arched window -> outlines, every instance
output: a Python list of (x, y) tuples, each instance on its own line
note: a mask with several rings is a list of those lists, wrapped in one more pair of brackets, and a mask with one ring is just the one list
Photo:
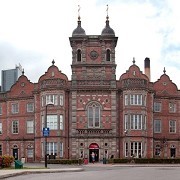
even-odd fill
[(89, 105), (87, 111), (88, 109), (88, 127), (91, 128), (99, 128), (100, 126), (100, 106), (98, 104), (94, 103), (93, 103)]
[(106, 54), (106, 61), (110, 61), (110, 51), (111, 50), (107, 49)]
[(160, 145), (156, 145), (155, 148), (155, 156), (160, 156), (161, 150), (161, 149)]
[(79, 48), (77, 51), (77, 61), (80, 62), (81, 62), (81, 50)]

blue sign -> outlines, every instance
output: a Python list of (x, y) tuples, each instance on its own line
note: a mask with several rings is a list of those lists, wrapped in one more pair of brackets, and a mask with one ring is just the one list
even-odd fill
[(47, 137), (48, 136), (49, 136), (50, 129), (48, 128), (43, 128), (43, 136)]

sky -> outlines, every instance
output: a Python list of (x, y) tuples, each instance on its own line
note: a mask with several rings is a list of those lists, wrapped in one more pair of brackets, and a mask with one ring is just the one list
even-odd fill
[(31, 82), (36, 83), (42, 74), (43, 75), (52, 64), (52, 60), (55, 59), (55, 64), (62, 73), (66, 74), (70, 81), (71, 77), (72, 51), (70, 46), (69, 39), (72, 35), (73, 30), (77, 27), (78, 13), (78, 5), (80, 5), (81, 24), (87, 35), (100, 35), (102, 30), (105, 26), (107, 12), (107, 4), (109, 5), (108, 12), (110, 24), (118, 38), (118, 42), (116, 48), (116, 79), (118, 80), (122, 74), (126, 72), (132, 64), (133, 57), (135, 57), (136, 64), (144, 73), (144, 58), (149, 57), (151, 61), (151, 81), (154, 82), (158, 80), (163, 73), (164, 66), (166, 73), (175, 84), (180, 88), (180, 20), (180, 13), (179, 9), (180, 5), (180, 0), (64, 0), (0, 0), (0, 70), (13, 69), (17, 65), (21, 64), (27, 77)]

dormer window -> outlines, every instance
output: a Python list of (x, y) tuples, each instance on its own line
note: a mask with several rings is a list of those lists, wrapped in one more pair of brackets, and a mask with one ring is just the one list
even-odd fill
[(81, 62), (81, 50), (79, 48), (77, 51), (77, 61), (80, 62)]
[(107, 49), (106, 54), (106, 61), (110, 61), (110, 51), (111, 50)]

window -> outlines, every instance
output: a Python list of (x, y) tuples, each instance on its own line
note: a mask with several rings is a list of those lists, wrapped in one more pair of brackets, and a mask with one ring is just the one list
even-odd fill
[(64, 102), (63, 104), (63, 98), (64, 100), (63, 95), (60, 95), (60, 106), (63, 106)]
[(43, 108), (44, 104), (44, 96), (42, 96), (41, 99), (41, 105)]
[(128, 157), (128, 143), (126, 141), (125, 146), (125, 157)]
[(131, 156), (133, 157), (137, 157), (141, 156), (142, 158), (142, 143), (140, 142), (131, 142)]
[(60, 157), (63, 157), (63, 144), (64, 143), (60, 142)]
[(33, 158), (33, 149), (27, 149), (27, 157), (29, 158)]
[(142, 129), (146, 130), (146, 120), (147, 122), (146, 118), (148, 117), (144, 116), (144, 128)]
[(0, 143), (0, 156), (2, 156), (2, 145)]
[(176, 112), (176, 104), (172, 103), (169, 103), (169, 112), (173, 113)]
[(139, 130), (142, 129), (142, 115), (135, 114), (137, 115), (130, 115), (131, 123), (131, 129), (135, 130)]
[(161, 103), (159, 102), (155, 102), (154, 105), (154, 112), (161, 112)]
[(28, 103), (27, 106), (27, 112), (34, 112), (34, 103)]
[(63, 115), (60, 115), (60, 130), (63, 130), (64, 129), (63, 125), (64, 127), (63, 119)]
[(0, 115), (2, 115), (2, 106), (0, 104)]
[(100, 127), (100, 106), (97, 104), (96, 103), (92, 103), (92, 104), (88, 106), (88, 124), (89, 128), (96, 128)]
[(15, 121), (12, 121), (12, 132), (13, 134), (17, 134), (19, 131), (19, 123), (16, 119)]
[(169, 123), (169, 132), (172, 133), (176, 133), (176, 121), (174, 120), (170, 120)]
[(32, 120), (28, 120), (26, 126), (27, 124), (27, 133), (34, 133), (34, 121)]
[(2, 133), (2, 122), (0, 122), (0, 136)]
[(81, 50), (79, 48), (77, 51), (77, 61), (80, 62), (81, 62)]
[(156, 145), (155, 148), (155, 156), (160, 156), (160, 154), (161, 150), (160, 145)]
[(47, 115), (47, 127), (51, 128), (49, 129), (52, 130), (57, 130), (58, 128), (58, 116), (56, 115)]
[(125, 115), (124, 118), (124, 127), (126, 131), (128, 128), (128, 115)]
[(154, 132), (156, 133), (160, 133), (161, 131), (161, 120), (154, 120)]
[(49, 94), (51, 95), (46, 95), (46, 105), (50, 103), (53, 103), (54, 105), (58, 105), (58, 95)]
[(52, 155), (57, 155), (57, 143), (55, 142), (47, 142), (47, 154)]
[(111, 50), (107, 49), (106, 54), (106, 61), (110, 61), (110, 51)]
[(128, 95), (126, 95), (124, 96), (125, 102), (125, 106), (128, 105)]
[(16, 104), (12, 104), (12, 107), (11, 112), (14, 114), (19, 112), (19, 110), (18, 103), (14, 103)]
[(142, 95), (140, 94), (132, 94), (134, 95), (130, 95), (130, 104), (133, 105), (142, 105)]

